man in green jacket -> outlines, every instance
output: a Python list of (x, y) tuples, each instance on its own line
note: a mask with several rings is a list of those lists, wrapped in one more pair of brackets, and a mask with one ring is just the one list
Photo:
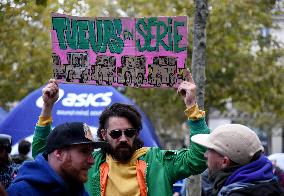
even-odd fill
[[(90, 195), (139, 195), (143, 196), (172, 195), (173, 184), (178, 180), (185, 178), (191, 175), (196, 175), (202, 173), (206, 168), (206, 162), (204, 155), (206, 148), (191, 142), (191, 148), (179, 150), (162, 150), (157, 147), (143, 147), (143, 142), (139, 138), (139, 133), (142, 128), (141, 116), (135, 108), (129, 105), (116, 103), (111, 106), (106, 108), (102, 113), (99, 120), (99, 127), (97, 131), (98, 139), (109, 142), (109, 147), (93, 153), (95, 162), (88, 172), (88, 180), (85, 186)], [(52, 120), (51, 115), (52, 108), (58, 97), (58, 86), (55, 80), (50, 80), (48, 84), (43, 90), (42, 96), (44, 103), (39, 120), (36, 126), (32, 146), (33, 156), (45, 151), (45, 147), (46, 139), (51, 130), (51, 124)], [(186, 108), (185, 113), (188, 118), (188, 122), (190, 129), (190, 137), (197, 134), (209, 134), (209, 130), (204, 120), (205, 112), (198, 109), (196, 102), (196, 87), (191, 77), (189, 82), (184, 81), (179, 86), (177, 91), (183, 97)]]

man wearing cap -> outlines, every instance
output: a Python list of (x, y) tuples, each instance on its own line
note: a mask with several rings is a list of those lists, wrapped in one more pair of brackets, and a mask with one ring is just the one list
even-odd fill
[(0, 134), (0, 183), (5, 187), (3, 188), (8, 188), (8, 187), (16, 175), (18, 170), (19, 165), (13, 162), (9, 156), (10, 153), (12, 148), (11, 149), (12, 143), (12, 138), (10, 135), (4, 134)]
[[(206, 162), (204, 155), (206, 148), (199, 145), (193, 144), (190, 149), (174, 150), (162, 150), (159, 148), (143, 147), (143, 141), (139, 138), (139, 134), (142, 129), (142, 121), (140, 113), (134, 107), (130, 105), (119, 103), (115, 103), (108, 107), (104, 110), (99, 118), (99, 127), (97, 131), (97, 135), (101, 141), (106, 141), (110, 144), (109, 148), (94, 152), (93, 156), (95, 161), (88, 174), (89, 177), (86, 186), (89, 194), (93, 196), (119, 195), (164, 196), (173, 195), (173, 184), (180, 179), (203, 172), (206, 168)], [(51, 116), (51, 109), (58, 97), (58, 86), (54, 80), (50, 80), (49, 84), (43, 89), (43, 96), (44, 104), (39, 121), (36, 127), (32, 147), (33, 155), (39, 153), (44, 147), (45, 136), (50, 132)], [(198, 109), (198, 107), (195, 103), (195, 95), (196, 87), (192, 79), (188, 82), (182, 82), (177, 91), (182, 95), (187, 108), (185, 112), (189, 120), (188, 121), (191, 130), (190, 132), (191, 136), (200, 133), (208, 134), (209, 130), (205, 123), (204, 116), (205, 112)]]
[(250, 129), (244, 125), (236, 124), (227, 124), (218, 127), (210, 134), (198, 134), (192, 137), (192, 142), (202, 145), (208, 149), (205, 154), (209, 171), (209, 178), (213, 183), (213, 195), (231, 196), (236, 195), (266, 196), (271, 195), (284, 195), (276, 179), (273, 175), (272, 168), (272, 164), (263, 153), (263, 147), (257, 135)]
[(108, 143), (102, 142), (95, 142), (91, 134), (89, 126), (81, 122), (69, 122), (56, 126), (54, 129), (49, 135), (47, 140), (45, 152), (37, 156), (34, 161), (26, 161), (19, 170), (19, 173), (13, 182), (9, 187), (7, 191), (9, 195), (39, 195), (43, 196), (56, 195), (88, 195), (85, 191), (83, 183), (87, 182), (87, 176), (88, 170), (94, 162), (92, 155), (94, 148), (106, 147)]

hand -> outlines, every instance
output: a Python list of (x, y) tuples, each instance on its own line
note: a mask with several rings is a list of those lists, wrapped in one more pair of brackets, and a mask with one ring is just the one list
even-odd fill
[(177, 90), (177, 93), (181, 94), (183, 96), (185, 104), (187, 108), (192, 107), (196, 102), (196, 86), (192, 78), (191, 74), (190, 73), (189, 80), (190, 81), (183, 81), (179, 86)]
[(42, 89), (42, 98), (45, 105), (48, 106), (52, 105), (58, 100), (59, 94), (59, 90), (58, 85), (55, 79), (50, 79), (47, 85), (47, 86)]
[(52, 110), (54, 103), (58, 100), (59, 94), (59, 90), (58, 85), (55, 79), (50, 79), (47, 85), (42, 89), (42, 93), (43, 105), (40, 116), (45, 117), (50, 117), (52, 112)]

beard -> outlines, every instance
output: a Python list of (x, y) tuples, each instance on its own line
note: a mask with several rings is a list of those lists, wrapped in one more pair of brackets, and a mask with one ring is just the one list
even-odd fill
[(129, 161), (134, 153), (136, 149), (132, 148), (132, 147), (125, 143), (123, 143), (119, 144), (116, 148), (112, 148), (111, 150), (111, 154), (114, 159), (120, 162), (125, 163)]
[(109, 147), (102, 149), (102, 150), (108, 154), (110, 154), (115, 160), (120, 162), (123, 163), (127, 163), (131, 158), (135, 151), (143, 146), (143, 141), (136, 137), (133, 143), (132, 147), (126, 143), (120, 143), (117, 147), (113, 148), (113, 147), (109, 145)]
[(219, 172), (222, 168), (221, 169), (221, 164), (218, 162), (214, 162), (209, 166), (208, 167), (208, 177), (212, 179), (215, 178), (217, 173), (219, 173)]
[[(86, 182), (87, 181), (87, 177), (88, 169), (91, 167), (87, 165), (75, 166), (72, 164), (72, 160), (69, 156), (68, 159), (63, 162), (61, 166), (61, 172), (63, 176), (63, 177), (67, 183), (68, 184), (73, 188), (77, 187), (78, 184), (82, 184)], [(72, 187), (73, 186), (75, 187)]]

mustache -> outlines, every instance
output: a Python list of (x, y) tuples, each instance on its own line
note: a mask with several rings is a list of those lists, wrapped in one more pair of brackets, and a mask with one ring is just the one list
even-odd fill
[(119, 146), (118, 144), (116, 148), (131, 148), (131, 146), (126, 143), (120, 143)]

